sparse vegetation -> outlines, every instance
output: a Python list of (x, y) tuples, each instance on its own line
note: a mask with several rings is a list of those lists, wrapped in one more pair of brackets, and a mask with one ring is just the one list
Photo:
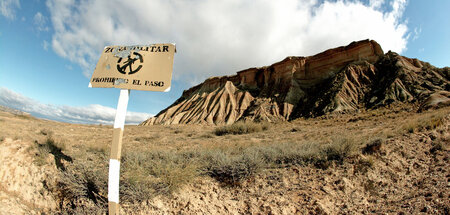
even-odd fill
[(336, 161), (340, 163), (341, 163), (347, 158), (355, 154), (357, 150), (357, 147), (363, 144), (363, 142), (358, 142), (359, 140), (354, 136), (349, 135), (345, 137), (340, 137), (336, 138), (333, 142), (325, 146), (322, 151), (325, 153), (325, 156), (328, 161)]
[(433, 145), (431, 149), (430, 148), (430, 153), (434, 154), (438, 151), (440, 151), (444, 150), (444, 146), (445, 147), (443, 143), (440, 141), (436, 141), (438, 142), (433, 143)]
[(48, 136), (46, 135), (51, 136), (53, 135), (53, 131), (47, 129), (43, 129), (40, 131), (40, 135), (41, 134), (45, 136)]
[(249, 149), (237, 154), (233, 153), (216, 150), (217, 151), (211, 151), (204, 153), (202, 158), (204, 171), (208, 175), (227, 185), (233, 186), (238, 185), (240, 181), (249, 177), (256, 173), (263, 165), (263, 161), (260, 155), (254, 150)]
[(369, 179), (363, 183), (363, 186), (366, 192), (367, 192), (374, 196), (377, 196), (377, 187), (376, 183), (372, 180)]
[(178, 134), (182, 133), (182, 130), (178, 129), (177, 128), (174, 132), (174, 134)]
[(122, 159), (123, 167), (124, 170), (122, 180), (125, 188), (122, 191), (124, 200), (131, 202), (138, 202), (145, 201), (159, 194), (169, 194), (180, 188), (180, 186), (191, 181), (198, 173), (198, 168), (194, 158), (196, 157), (185, 154), (161, 151), (133, 151), (125, 154)]
[(39, 145), (39, 144), (36, 140), (35, 144), (37, 144), (37, 148), (38, 152), (37, 151), (36, 155), (34, 159), (34, 163), (39, 166), (45, 165), (47, 162), (47, 160), (49, 152), (48, 148), (44, 146)]
[(449, 114), (442, 110), (441, 110), (433, 112), (429, 112), (409, 120), (402, 126), (402, 130), (407, 132), (409, 133), (413, 133), (417, 131), (428, 130), (436, 129), (437, 128), (442, 125), (443, 125), (443, 121), (447, 114)]
[[(384, 156), (395, 138), (403, 138), (420, 135), (408, 133), (409, 128), (423, 135), (423, 142), (427, 144), (426, 152), (436, 157), (442, 156), (447, 149), (445, 127), (449, 109), (442, 109), (418, 114), (402, 112), (374, 111), (352, 116), (353, 121), (341, 115), (330, 116), (323, 119), (304, 119), (272, 125), (260, 123), (242, 122), (227, 126), (171, 126), (127, 127), (124, 135), (121, 164), (120, 199), (124, 206), (129, 208), (144, 204), (156, 196), (169, 196), (184, 186), (206, 177), (212, 178), (224, 186), (240, 189), (264, 177), (272, 177), (268, 172), (275, 171), (291, 171), (297, 169), (311, 169), (318, 172), (332, 172), (334, 168), (351, 168), (349, 172), (355, 177), (364, 177), (377, 171), (382, 162), (379, 157)], [(68, 214), (106, 214), (107, 202), (108, 163), (111, 138), (111, 126), (62, 125), (53, 122), (40, 124), (36, 121), (32, 125), (22, 126), (28, 134), (19, 136), (21, 142), (29, 141), (34, 143), (30, 151), (37, 152), (34, 163), (47, 168), (55, 163), (57, 168), (57, 186), (49, 184), (45, 189), (57, 194), (61, 209)], [(377, 196), (380, 185), (377, 180), (366, 180), (356, 186), (373, 196)], [(0, 124), (5, 138), (14, 137), (20, 128), (15, 125), (7, 126)], [(409, 160), (414, 154), (403, 148), (398, 153), (408, 153)], [(403, 127), (399, 125), (400, 119), (406, 119)], [(341, 179), (340, 185), (345, 191), (344, 183)], [(25, 122), (12, 116), (16, 121)], [(282, 180), (281, 176), (272, 181)]]
[(214, 136), (213, 135), (208, 133), (209, 134), (204, 134), (199, 137), (202, 138), (206, 138), (206, 139), (210, 138), (214, 138)]
[(321, 144), (315, 143), (298, 144), (292, 143), (287, 143), (283, 144), (230, 148), (226, 150), (220, 148), (200, 151), (184, 151), (180, 152), (160, 151), (152, 152), (148, 151), (132, 152), (128, 153), (123, 157), (124, 173), (123, 179), (125, 184), (124, 195), (130, 201), (143, 200), (148, 199), (157, 194), (170, 193), (190, 181), (197, 175), (207, 175), (216, 179), (226, 185), (238, 185), (241, 181), (250, 177), (266, 167), (281, 167), (295, 165), (306, 165), (311, 164), (322, 168), (326, 168), (330, 162), (342, 163), (344, 159), (354, 154), (357, 148), (357, 143), (349, 139), (336, 138), (334, 142)]
[(154, 142), (158, 140), (159, 137), (160, 139), (160, 135), (155, 135), (153, 136), (140, 136), (135, 138), (134, 140), (142, 143), (150, 143)]
[(269, 126), (268, 125), (267, 123), (257, 123), (249, 121), (246, 122), (240, 121), (233, 124), (221, 127), (216, 128), (214, 132), (216, 136), (220, 136), (230, 134), (235, 134), (233, 135), (240, 134), (246, 134), (250, 133), (263, 131), (267, 130)]
[(107, 168), (92, 162), (81, 161), (76, 162), (65, 170), (60, 172), (60, 179), (57, 184), (57, 188), (54, 188), (60, 199), (61, 208), (66, 208), (66, 212), (69, 214), (103, 214), (106, 212), (107, 204)]
[(47, 159), (48, 161), (49, 154), (52, 154), (54, 158), (55, 164), (59, 169), (65, 170), (65, 165), (61, 162), (64, 160), (70, 162), (72, 162), (72, 158), (66, 155), (62, 152), (65, 148), (65, 144), (62, 142), (56, 142), (52, 136), (48, 136), (44, 143), (41, 144), (37, 141), (35, 141), (36, 147), (37, 145), (38, 152), (35, 159), (35, 163), (39, 166), (41, 166), (47, 164)]
[(364, 174), (367, 173), (368, 170), (373, 168), (374, 164), (374, 161), (372, 157), (361, 157), (356, 164), (354, 169), (355, 173), (360, 173)]
[(28, 120), (35, 120), (36, 118), (28, 114), (16, 114), (18, 115), (14, 115), (18, 118)]
[(381, 148), (383, 143), (386, 140), (379, 138), (377, 138), (372, 141), (371, 141), (366, 145), (362, 148), (362, 152), (365, 154), (373, 154), (379, 152)]
[(96, 154), (100, 154), (105, 156), (108, 155), (109, 151), (110, 150), (106, 147), (108, 146), (102, 145), (88, 145), (90, 146), (86, 146), (86, 152)]

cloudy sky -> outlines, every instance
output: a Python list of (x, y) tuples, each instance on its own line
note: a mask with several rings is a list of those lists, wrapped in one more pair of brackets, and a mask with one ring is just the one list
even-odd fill
[(119, 93), (118, 89), (87, 88), (89, 81), (103, 48), (109, 45), (141, 45), (157, 43), (176, 43), (178, 51), (175, 56), (172, 87), (169, 93), (141, 91), (132, 91), (128, 107), (127, 123), (137, 123), (157, 113), (175, 101), (185, 89), (201, 82), (207, 77), (233, 74), (237, 71), (251, 67), (269, 65), (290, 56), (309, 56), (327, 49), (348, 44), (353, 41), (370, 38), (380, 43), (384, 51), (392, 50), (406, 56), (421, 59), (439, 67), (449, 66), (450, 52), (450, 16), (448, 12), (450, 0), (413, 0), (284, 0), (280, 1), (264, 0), (231, 0), (227, 1), (199, 0), (186, 1), (148, 0), (28, 0), (0, 0), (0, 104), (32, 113), (39, 117), (78, 123), (112, 123)]

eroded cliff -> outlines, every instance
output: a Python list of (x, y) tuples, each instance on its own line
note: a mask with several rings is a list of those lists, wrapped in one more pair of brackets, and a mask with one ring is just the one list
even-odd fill
[(414, 102), (437, 98), (427, 104), (437, 103), (440, 105), (449, 103), (449, 67), (439, 69), (419, 60), (406, 58), (392, 52), (384, 53), (379, 44), (372, 40), (363, 40), (307, 57), (288, 57), (280, 62), (264, 67), (243, 70), (232, 76), (213, 77), (208, 79), (204, 82), (183, 92), (182, 96), (173, 104), (153, 117), (145, 121), (141, 125), (162, 124), (196, 124), (200, 123), (215, 124), (231, 124), (238, 120), (267, 121), (291, 120), (300, 117), (313, 117), (332, 112), (343, 112), (354, 111), (360, 108), (370, 108), (389, 104), (395, 102)]

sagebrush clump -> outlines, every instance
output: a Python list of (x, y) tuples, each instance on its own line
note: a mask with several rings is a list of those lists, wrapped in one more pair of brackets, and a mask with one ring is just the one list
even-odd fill
[(230, 134), (238, 135), (241, 134), (246, 134), (250, 133), (259, 132), (267, 130), (269, 126), (268, 125), (267, 123), (257, 123), (249, 121), (247, 122), (240, 121), (233, 124), (221, 127), (216, 128), (214, 132), (217, 136), (220, 136)]

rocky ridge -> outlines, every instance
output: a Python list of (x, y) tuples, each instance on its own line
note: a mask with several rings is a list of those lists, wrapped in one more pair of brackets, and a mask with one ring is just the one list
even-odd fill
[(450, 105), (450, 84), (449, 80), (450, 68), (437, 68), (425, 62), (415, 59), (408, 58), (389, 51), (385, 55), (379, 44), (372, 40), (353, 42), (346, 46), (339, 47), (308, 57), (288, 57), (281, 61), (266, 67), (245, 69), (232, 76), (213, 77), (196, 86), (184, 91), (181, 97), (170, 106), (148, 120), (144, 121), (141, 125), (165, 124), (230, 124), (239, 120), (264, 121), (282, 121), (295, 119), (301, 117), (313, 117), (336, 112), (350, 112), (366, 108), (375, 108), (397, 102), (417, 103), (424, 109)]

